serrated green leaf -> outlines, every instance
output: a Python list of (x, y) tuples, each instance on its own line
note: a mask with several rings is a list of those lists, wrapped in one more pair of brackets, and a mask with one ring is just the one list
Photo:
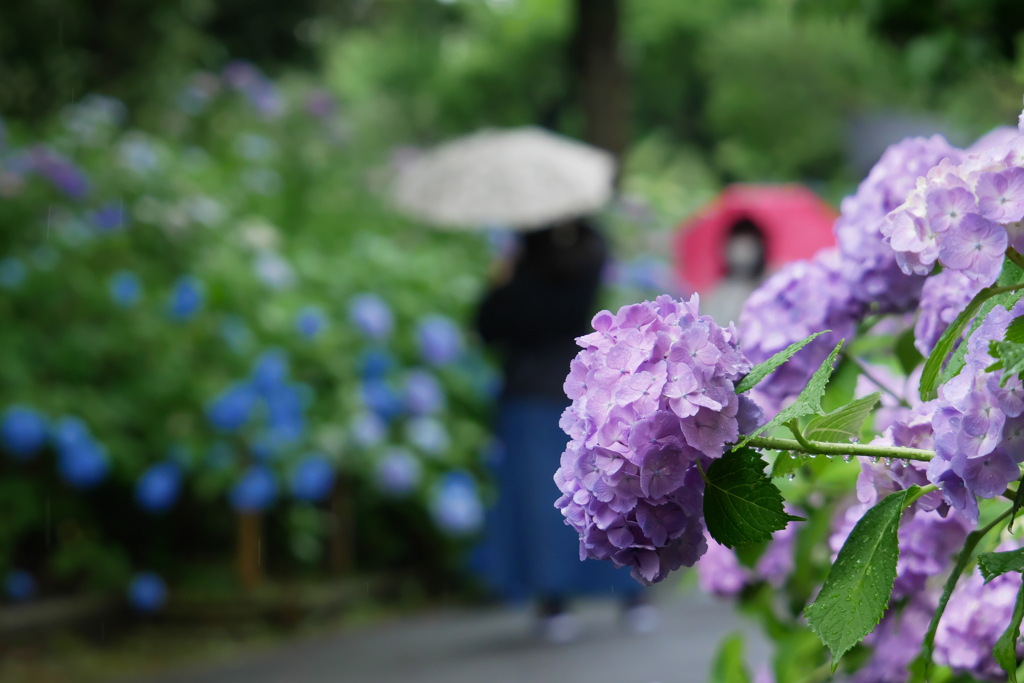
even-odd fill
[(796, 455), (796, 457), (792, 457), (794, 454), (784, 452), (779, 454), (772, 465), (771, 476), (772, 479), (786, 476), (797, 472), (803, 465), (812, 459), (805, 455)]
[(1008, 326), (1004, 339), (1009, 342), (1018, 343), (1024, 343), (1024, 316), (1018, 316), (1012, 320)]
[(980, 291), (958, 315), (941, 336), (925, 362), (919, 386), (920, 397), (924, 401), (932, 400), (937, 397), (937, 389), (943, 364), (967, 325), (974, 317), (985, 302), (994, 296), (994, 287), (989, 287)]
[(709, 683), (751, 683), (750, 675), (744, 664), (743, 643), (742, 635), (738, 632), (732, 634), (721, 643), (714, 659)]
[(815, 416), (808, 422), (803, 431), (803, 436), (809, 440), (843, 443), (847, 443), (860, 437), (862, 426), (881, 396), (881, 392), (875, 392), (824, 415)]
[(819, 412), (822, 398), (829, 379), (833, 371), (833, 365), (845, 340), (841, 340), (830, 354), (822, 363), (809, 380), (807, 385), (794, 402), (780, 412), (770, 421), (750, 434), (743, 437), (736, 448), (742, 447), (752, 438), (765, 431), (787, 423), (791, 420), (811, 414)]
[(981, 553), (978, 557), (978, 565), (986, 583), (999, 576), (1008, 572), (1024, 572), (1024, 548), (1010, 551)]
[(783, 508), (783, 498), (779, 490), (763, 472), (767, 465), (753, 449), (740, 449), (726, 453), (711, 464), (705, 474), (704, 511), (707, 529), (714, 540), (727, 547), (770, 540), (772, 532), (784, 529), (788, 521), (802, 521), (802, 518), (787, 514)]
[(734, 391), (738, 394), (747, 391), (755, 386), (790, 358), (797, 352), (817, 337), (831, 330), (826, 330), (815, 333), (800, 341), (794, 343), (765, 361), (753, 367), (748, 374), (737, 383)]
[(989, 352), (998, 361), (985, 369), (990, 371), (1002, 370), (1001, 386), (1005, 384), (1008, 380), (1024, 373), (1024, 344), (1005, 341), (990, 341)]
[(841, 657), (876, 627), (888, 605), (895, 579), (898, 554), (897, 530), (907, 497), (915, 487), (889, 495), (866, 512), (854, 528), (839, 553), (815, 601), (805, 609), (805, 614), (812, 629), (832, 653), (834, 671)]
[(993, 649), (993, 656), (1007, 674), (1009, 683), (1017, 683), (1017, 670), (1018, 664), (1016, 654), (1016, 644), (1019, 637), (1021, 624), (1024, 619), (1024, 584), (1022, 584), (1018, 591), (1017, 597), (1009, 625), (999, 638)]
[[(1024, 292), (1018, 291), (1003, 294), (989, 298), (982, 306), (979, 315), (974, 319), (969, 332), (964, 336), (968, 338), (972, 332), (978, 328), (985, 317), (996, 305), (1002, 305), (1009, 310), (1021, 297)], [(965, 364), (966, 344), (960, 344), (939, 376), (937, 384), (944, 384), (957, 375)], [(997, 284), (1000, 287), (1024, 283), (1024, 271), (1011, 260), (1006, 257)], [(924, 396), (922, 384), (922, 396)]]

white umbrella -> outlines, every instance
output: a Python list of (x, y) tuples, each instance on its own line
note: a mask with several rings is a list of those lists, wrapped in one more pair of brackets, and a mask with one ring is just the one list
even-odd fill
[(399, 172), (393, 187), (393, 199), (399, 209), (422, 220), (451, 228), (478, 229), (496, 225), (519, 229), (530, 229), (587, 214), (603, 206), (612, 196), (615, 165), (612, 155), (602, 150), (538, 128), (527, 127), (508, 130), (484, 130), (442, 145), (409, 162)]

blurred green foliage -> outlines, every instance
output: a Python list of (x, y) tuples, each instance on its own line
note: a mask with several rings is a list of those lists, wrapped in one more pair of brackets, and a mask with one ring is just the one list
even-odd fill
[[(282, 575), (323, 570), (332, 528), (353, 523), (359, 570), (417, 569), (429, 583), (457, 572), (463, 540), (429, 513), (444, 473), (465, 470), (481, 480), (494, 370), (473, 343), (456, 361), (434, 368), (422, 354), (416, 328), (427, 314), (447, 315), (465, 327), (491, 259), (486, 240), (478, 236), (420, 230), (383, 206), (380, 196), (388, 169), (365, 164), (366, 157), (383, 155), (356, 137), (324, 93), (298, 81), (283, 86), (259, 81), (274, 90), (273, 107), (231, 88), (226, 71), (223, 80), (207, 73), (199, 82), (220, 84), (196, 99), (165, 106), (164, 128), (147, 132), (124, 128), (118, 102), (88, 97), (47, 125), (47, 142), (35, 141), (12, 121), (3, 158), (0, 247), (4, 294), (0, 302), (0, 410), (15, 403), (31, 406), (53, 422), (65, 414), (80, 417), (109, 456), (110, 475), (96, 487), (77, 490), (59, 466), (60, 456), (53, 448), (29, 461), (0, 457), (0, 566), (29, 568), (49, 591), (121, 587), (133, 569), (158, 568), (176, 581), (215, 557), (230, 567), (236, 528), (226, 495), (250, 466), (265, 461), (279, 481), (279, 494), (265, 521), (268, 565)], [(290, 364), (289, 381), (305, 403), (302, 434), (267, 457), (256, 451), (263, 434), (258, 414), (239, 430), (218, 429), (206, 413), (219, 393), (250, 376), (263, 352), (283, 349)], [(388, 353), (396, 365), (379, 373), (397, 395), (414, 368), (432, 373), (441, 383), (445, 402), (434, 415), (449, 442), (435, 451), (410, 435), (415, 415), (394, 418), (379, 444), (359, 439), (353, 421), (364, 413), (362, 354), (371, 349)], [(326, 508), (291, 498), (289, 487), (297, 465), (310, 452), (318, 452), (350, 480), (349, 522)], [(134, 501), (136, 481), (148, 466), (174, 461), (184, 473), (184, 491), (167, 513), (144, 513)], [(395, 329), (389, 340), (369, 341), (349, 319), (350, 299), (361, 292), (378, 292), (394, 313)], [(380, 459), (396, 444), (410, 448), (424, 473), (409, 494), (390, 494), (380, 485)], [(199, 311), (176, 320), (169, 309), (175, 282), (186, 274), (199, 280), (205, 297)], [(120, 272), (131, 272), (141, 284), (138, 303), (119, 306), (112, 279)], [(297, 331), (298, 317), (311, 305), (323, 314), (322, 329), (312, 336)], [(66, 176), (48, 174), (40, 159), (63, 158)], [(67, 166), (80, 173), (86, 189), (67, 181)]]

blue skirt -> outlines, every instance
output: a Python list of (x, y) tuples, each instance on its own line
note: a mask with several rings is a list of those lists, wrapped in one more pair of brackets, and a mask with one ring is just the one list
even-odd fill
[(626, 599), (635, 595), (642, 589), (626, 569), (616, 569), (609, 561), (579, 560), (579, 536), (553, 504), (561, 494), (553, 480), (569, 437), (557, 425), (566, 404), (551, 399), (515, 397), (503, 399), (499, 407), (496, 434), (501, 446), (500, 455), (492, 465), (498, 488), (498, 501), (488, 512), (484, 539), (476, 550), (473, 564), (488, 585), (505, 598), (515, 600), (537, 597), (605, 594)]

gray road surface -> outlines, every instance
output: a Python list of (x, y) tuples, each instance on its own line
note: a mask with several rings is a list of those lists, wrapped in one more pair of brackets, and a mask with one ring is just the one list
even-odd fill
[(586, 602), (576, 608), (583, 628), (580, 639), (567, 645), (547, 645), (530, 637), (531, 614), (525, 609), (454, 609), (380, 623), (357, 630), (340, 632), (266, 652), (256, 657), (215, 668), (186, 670), (134, 683), (618, 683), (700, 683), (706, 680), (709, 664), (722, 636), (738, 628), (748, 634), (746, 658), (752, 669), (769, 657), (767, 646), (752, 624), (740, 620), (727, 604), (715, 602), (692, 590), (687, 595), (662, 597), (658, 602), (663, 614), (658, 632), (644, 636), (626, 633), (618, 626), (616, 604), (609, 602)]

